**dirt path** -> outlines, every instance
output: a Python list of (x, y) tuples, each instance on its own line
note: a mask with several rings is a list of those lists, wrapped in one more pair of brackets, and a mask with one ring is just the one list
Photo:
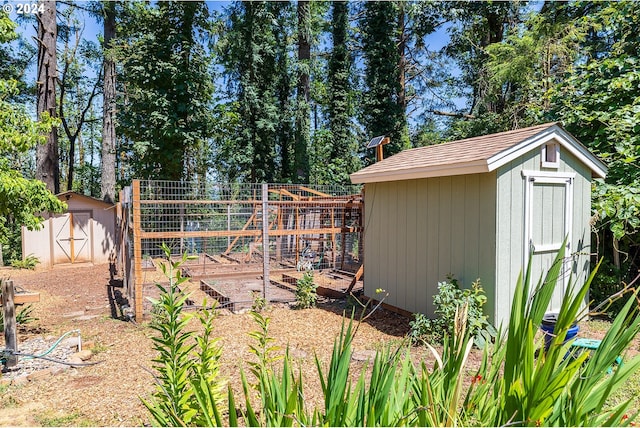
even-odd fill
[[(34, 304), (34, 314), (38, 320), (28, 324), (28, 330), (20, 334), (19, 344), (38, 338), (55, 339), (69, 330), (79, 329), (84, 343), (93, 342), (93, 356), (89, 361), (101, 363), (90, 367), (72, 368), (53, 375), (45, 374), (33, 380), (9, 385), (0, 383), (0, 426), (136, 426), (148, 424), (148, 415), (139, 398), (148, 396), (154, 391), (153, 378), (145, 368), (152, 367), (152, 359), (155, 355), (150, 338), (153, 332), (146, 321), (138, 325), (113, 318), (112, 312), (115, 308), (110, 300), (109, 273), (107, 265), (32, 271), (0, 270), (0, 276), (13, 278), (16, 284), (41, 293), (41, 301)], [(319, 385), (314, 385), (315, 371), (313, 359), (316, 352), (322, 361), (328, 361), (334, 339), (340, 330), (346, 303), (342, 301), (320, 302), (318, 309), (292, 310), (285, 306), (274, 306), (265, 313), (271, 318), (270, 333), (281, 347), (289, 346), (292, 354), (299, 363), (304, 376), (309, 379), (307, 400), (319, 400)], [(222, 311), (214, 324), (223, 347), (222, 374), (240, 393), (239, 368), (252, 355), (247, 352), (249, 340), (247, 333), (257, 328), (248, 314), (232, 314)], [(359, 351), (375, 350), (384, 343), (399, 342), (408, 330), (408, 319), (382, 309), (361, 326), (354, 342), (354, 350)], [(0, 337), (0, 348), (4, 345)], [(354, 364), (364, 364), (354, 360)]]

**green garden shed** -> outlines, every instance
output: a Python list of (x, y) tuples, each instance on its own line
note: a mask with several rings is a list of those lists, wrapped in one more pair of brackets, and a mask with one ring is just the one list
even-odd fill
[(534, 278), (538, 278), (551, 264), (564, 238), (569, 237), (563, 277), (554, 294), (550, 310), (559, 309), (570, 272), (580, 279), (588, 277), (591, 248), (591, 184), (593, 178), (605, 178), (607, 167), (573, 136), (555, 122), (532, 127), (407, 150), (365, 168), (351, 175), (352, 183), (364, 183), (364, 295), (375, 299), (377, 288), (390, 293), (384, 302), (403, 311), (434, 316), (433, 297), (438, 291), (437, 284), (452, 275), (467, 287), (479, 277), (489, 299), (484, 310), (496, 325), (508, 321), (517, 276), (531, 255)]

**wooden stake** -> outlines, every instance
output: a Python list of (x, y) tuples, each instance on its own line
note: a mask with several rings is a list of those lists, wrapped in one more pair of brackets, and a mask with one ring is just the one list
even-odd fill
[(262, 233), (263, 241), (262, 239), (263, 247), (263, 297), (267, 302), (269, 297), (268, 295), (269, 275), (269, 264), (270, 260), (269, 253), (269, 236), (268, 213), (268, 185), (265, 183), (262, 184)]
[(132, 187), (133, 232), (134, 266), (134, 306), (135, 318), (137, 322), (142, 322), (144, 313), (143, 310), (143, 286), (142, 263), (142, 244), (141, 209), (141, 201), (140, 180), (133, 180)]
[[(2, 287), (4, 326), (5, 347), (7, 351), (17, 352), (17, 330), (15, 309), (14, 302), (14, 286), (13, 281), (0, 278), (1, 287)], [(13, 355), (8, 355), (5, 364), (5, 367), (9, 368), (17, 365), (17, 357)]]

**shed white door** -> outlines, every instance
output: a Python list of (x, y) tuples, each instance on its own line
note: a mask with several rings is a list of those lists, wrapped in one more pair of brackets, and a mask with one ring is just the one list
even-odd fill
[(53, 246), (54, 264), (91, 262), (91, 235), (90, 230), (91, 212), (69, 212), (63, 216), (57, 217), (53, 223)]
[(570, 262), (572, 219), (573, 182), (574, 174), (545, 172), (523, 173), (526, 181), (525, 188), (525, 235), (524, 266), (532, 257), (532, 283), (536, 284), (542, 275), (546, 275), (554, 260), (566, 236), (567, 246), (559, 280), (550, 304), (549, 311), (559, 311), (570, 273), (571, 266)]

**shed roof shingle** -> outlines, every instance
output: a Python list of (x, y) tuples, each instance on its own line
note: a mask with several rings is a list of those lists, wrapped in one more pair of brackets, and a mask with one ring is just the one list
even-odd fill
[[(410, 149), (403, 151), (352, 174), (351, 178), (353, 182), (369, 182), (371, 177), (389, 177), (389, 179), (403, 179), (404, 174), (408, 174), (414, 171), (432, 171), (431, 176), (437, 176), (436, 171), (442, 171), (460, 168), (460, 173), (464, 173), (465, 167), (485, 167), (484, 172), (489, 171), (488, 161), (493, 157), (552, 128), (562, 129), (555, 123), (546, 123), (536, 126), (449, 142), (436, 145)], [(477, 169), (466, 173), (477, 172)], [(450, 173), (441, 175), (454, 175)]]

